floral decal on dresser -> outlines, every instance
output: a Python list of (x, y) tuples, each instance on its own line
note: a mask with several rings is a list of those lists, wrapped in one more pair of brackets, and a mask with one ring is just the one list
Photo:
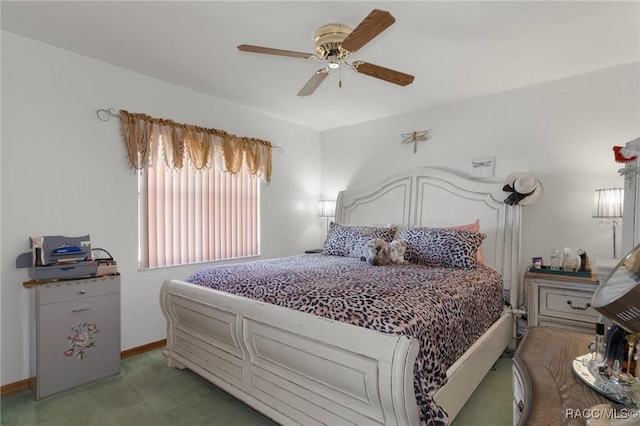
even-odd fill
[(78, 359), (83, 360), (88, 350), (96, 346), (95, 335), (100, 331), (95, 323), (79, 323), (75, 326), (72, 326), (71, 329), (73, 333), (71, 336), (67, 336), (68, 342), (68, 348), (64, 352), (64, 356), (76, 356)]

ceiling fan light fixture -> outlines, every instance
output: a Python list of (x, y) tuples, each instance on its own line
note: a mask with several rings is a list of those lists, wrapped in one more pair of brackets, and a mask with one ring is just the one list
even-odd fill
[(336, 69), (340, 67), (340, 60), (337, 54), (332, 54), (327, 57), (328, 63), (328, 67), (332, 69)]

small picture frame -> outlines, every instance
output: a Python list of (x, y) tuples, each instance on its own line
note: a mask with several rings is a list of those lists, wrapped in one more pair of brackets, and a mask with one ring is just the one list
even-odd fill
[(470, 176), (473, 178), (490, 178), (494, 177), (495, 173), (495, 167), (496, 157), (481, 157), (472, 159)]

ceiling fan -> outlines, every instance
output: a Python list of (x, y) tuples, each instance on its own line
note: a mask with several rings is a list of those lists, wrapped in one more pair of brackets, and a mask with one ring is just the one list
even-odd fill
[(314, 32), (314, 41), (316, 48), (316, 53), (306, 53), (244, 44), (237, 46), (240, 51), (291, 57), (313, 60), (327, 60), (327, 66), (319, 70), (312, 76), (298, 93), (298, 97), (311, 95), (329, 74), (332, 70), (339, 69), (343, 64), (360, 73), (405, 87), (413, 82), (415, 76), (362, 61), (357, 61), (350, 63), (346, 62), (347, 57), (361, 48), (395, 22), (395, 18), (387, 11), (375, 9), (354, 29), (344, 24), (331, 24), (320, 27)]

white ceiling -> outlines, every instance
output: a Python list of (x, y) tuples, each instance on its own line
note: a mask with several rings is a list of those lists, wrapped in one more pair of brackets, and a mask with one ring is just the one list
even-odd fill
[[(640, 2), (587, 1), (583, 2), (525, 1), (390, 1), (386, 2), (234, 1), (102, 1), (15, 1), (1, 1), (2, 29), (274, 116), (312, 128), (323, 130), (444, 104), (640, 60)], [(415, 75), (414, 83), (403, 88), (347, 69), (342, 70), (342, 88), (338, 87), (339, 73), (333, 72), (311, 97), (299, 97), (295, 95), (316, 70), (325, 67), (323, 62), (237, 51), (236, 45), (248, 44), (313, 53), (313, 31), (328, 23), (340, 23), (355, 27), (374, 8), (387, 10), (397, 19), (393, 25), (354, 54), (349, 60), (361, 60)]]

